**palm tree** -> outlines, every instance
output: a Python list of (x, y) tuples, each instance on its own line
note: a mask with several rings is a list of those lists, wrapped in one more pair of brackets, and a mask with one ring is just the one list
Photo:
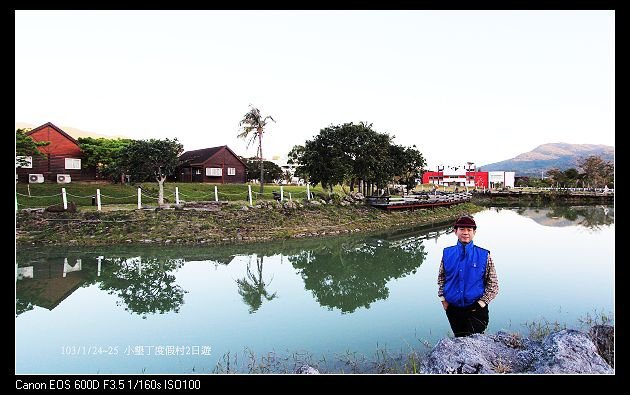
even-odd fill
[(251, 269), (251, 255), (250, 257), (250, 261), (247, 265), (247, 276), (242, 279), (237, 279), (238, 293), (242, 296), (244, 301), (249, 307), (249, 313), (251, 314), (257, 311), (263, 303), (263, 297), (269, 302), (277, 297), (277, 291), (270, 295), (266, 288), (271, 283), (271, 279), (267, 285), (262, 277), (263, 267), (263, 256), (257, 256), (257, 271), (258, 275), (256, 276)]
[(258, 148), (257, 155), (260, 161), (260, 193), (263, 194), (263, 189), (264, 171), (263, 166), (262, 143), (262, 138), (265, 126), (267, 125), (267, 120), (270, 119), (275, 122), (272, 116), (263, 117), (260, 112), (260, 110), (250, 104), (250, 109), (244, 116), (238, 125), (244, 129), (238, 135), (239, 138), (247, 139), (249, 137), (247, 148), (258, 138)]

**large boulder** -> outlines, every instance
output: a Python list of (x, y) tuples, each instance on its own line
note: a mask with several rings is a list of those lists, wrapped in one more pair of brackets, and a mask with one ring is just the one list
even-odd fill
[(439, 341), (423, 362), (420, 371), (424, 373), (478, 374), (503, 373), (614, 373), (614, 371), (598, 353), (596, 347), (587, 334), (573, 330), (564, 330), (549, 335), (542, 343), (505, 332), (500, 332), (495, 335), (486, 335), (476, 334), (468, 337), (454, 338), (445, 338)]

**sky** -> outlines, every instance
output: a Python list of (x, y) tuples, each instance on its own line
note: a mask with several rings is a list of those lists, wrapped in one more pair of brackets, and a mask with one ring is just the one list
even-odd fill
[(227, 145), (239, 155), (254, 156), (257, 148), (238, 138), (239, 122), (252, 105), (276, 119), (264, 130), (263, 156), (286, 156), (292, 147), (315, 137), (323, 127), (351, 122), (370, 122), (376, 132), (394, 135), (394, 144), (415, 145), (430, 165), (474, 162), (479, 166), (511, 158), (545, 143), (603, 144), (614, 146), (615, 84), (615, 11), (382, 11), (353, 10), (339, 11), (173, 11), (15, 11), (15, 121), (38, 125), (49, 122), (92, 132), (136, 138), (178, 138), (186, 150)]

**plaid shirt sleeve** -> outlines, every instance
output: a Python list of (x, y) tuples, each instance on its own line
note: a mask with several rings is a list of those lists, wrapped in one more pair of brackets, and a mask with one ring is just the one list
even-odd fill
[[(484, 286), (485, 290), (480, 300), (487, 304), (489, 304), (497, 295), (499, 291), (498, 277), (497, 276), (494, 263), (490, 255), (488, 255), (488, 259), (486, 267), (485, 279), (484, 280)], [(442, 288), (443, 290), (443, 283)]]
[(445, 276), (444, 267), (444, 263), (442, 259), (439, 266), (438, 278), (437, 282), (438, 286), (438, 296), (440, 300), (444, 300), (444, 295), (443, 297), (444, 292)]

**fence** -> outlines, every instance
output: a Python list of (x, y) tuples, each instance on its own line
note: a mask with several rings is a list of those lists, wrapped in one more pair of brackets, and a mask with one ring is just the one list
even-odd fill
[[(113, 196), (101, 193), (100, 187), (95, 190), (95, 194), (87, 195), (77, 195), (66, 192), (66, 188), (62, 188), (60, 193), (49, 195), (34, 195), (30, 193), (30, 186), (27, 194), (16, 192), (16, 212), (20, 209), (48, 206), (56, 204), (62, 204), (65, 211), (68, 207), (68, 202), (72, 201), (78, 206), (96, 206), (97, 211), (101, 211), (103, 205), (112, 205), (135, 204), (139, 210), (148, 206), (142, 204), (149, 202), (157, 205), (159, 197), (148, 193), (137, 187), (137, 194), (125, 196)], [(285, 192), (283, 186), (279, 186), (280, 192), (262, 193), (252, 191), (250, 184), (246, 193), (229, 193), (219, 191), (219, 187), (215, 185), (209, 193), (199, 194), (183, 193), (179, 191), (179, 187), (175, 187), (173, 193), (163, 195), (165, 202), (179, 204), (183, 202), (212, 201), (247, 201), (251, 207), (255, 201), (266, 200), (291, 201), (295, 199), (305, 199), (310, 200), (314, 197), (308, 184), (304, 191), (294, 192)]]

